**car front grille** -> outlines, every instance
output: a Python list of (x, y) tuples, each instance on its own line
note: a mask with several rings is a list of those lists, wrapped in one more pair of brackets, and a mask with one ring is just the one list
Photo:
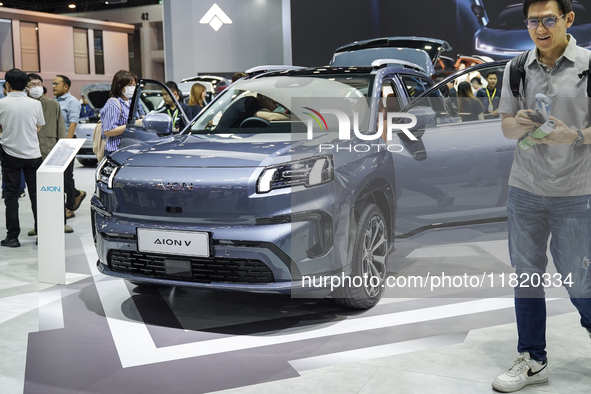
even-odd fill
[[(259, 260), (247, 259), (180, 257), (170, 256), (148, 253), (118, 250), (111, 250), (108, 255), (109, 267), (115, 272), (139, 275), (145, 277), (161, 279), (171, 279), (183, 281), (206, 283), (217, 282), (223, 282), (257, 284), (274, 283), (273, 273), (266, 264)], [(165, 259), (189, 261), (191, 269), (187, 276), (170, 275), (166, 273)]]

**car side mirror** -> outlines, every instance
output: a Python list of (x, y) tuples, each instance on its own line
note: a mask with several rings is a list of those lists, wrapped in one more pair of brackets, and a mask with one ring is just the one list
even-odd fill
[(410, 109), (407, 113), (414, 115), (417, 120), (417, 124), (413, 127), (409, 129), (415, 137), (420, 138), (424, 133), (425, 129), (432, 128), (437, 126), (437, 119), (435, 111), (431, 107), (425, 106), (418, 106)]
[(161, 113), (153, 113), (145, 116), (142, 120), (143, 126), (143, 130), (147, 132), (155, 133), (159, 136), (167, 136), (172, 135), (173, 131), (172, 124), (172, 119), (169, 115)]

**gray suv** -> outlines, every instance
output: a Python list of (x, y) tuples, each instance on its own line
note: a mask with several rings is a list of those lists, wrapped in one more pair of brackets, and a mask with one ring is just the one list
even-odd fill
[[(178, 135), (172, 135), (170, 120), (160, 114), (146, 116), (143, 127), (134, 126), (132, 116), (123, 137), (144, 141), (127, 146), (105, 158), (96, 169), (96, 191), (91, 201), (93, 231), (101, 272), (128, 280), (139, 285), (187, 286), (205, 289), (331, 296), (339, 305), (356, 308), (370, 308), (378, 302), (386, 284), (390, 254), (396, 238), (403, 239), (429, 229), (506, 219), (504, 194), (514, 146), (501, 135), (499, 119), (464, 123), (452, 113), (445, 89), (447, 80), (435, 87), (429, 75), (418, 71), (416, 66), (384, 63), (368, 67), (330, 67), (271, 72), (232, 84)], [(475, 70), (501, 70), (504, 64), (492, 63), (467, 69), (451, 79)], [(157, 82), (141, 82), (133, 99), (136, 106), (143, 87)]]

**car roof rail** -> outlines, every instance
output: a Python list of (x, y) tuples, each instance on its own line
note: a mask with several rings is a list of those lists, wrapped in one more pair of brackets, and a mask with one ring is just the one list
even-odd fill
[(389, 66), (402, 66), (406, 68), (426, 74), (426, 71), (420, 66), (414, 63), (402, 60), (396, 59), (375, 59), (371, 64), (372, 67), (377, 69)]
[(253, 67), (247, 70), (245, 70), (245, 74), (259, 73), (263, 72), (274, 71), (281, 71), (288, 70), (286, 71), (295, 70), (299, 70), (307, 68), (305, 67), (300, 66), (282, 65), (263, 65), (259, 66)]
[(211, 79), (219, 81), (223, 81), (225, 80), (229, 81), (228, 79), (220, 76), (214, 75), (204, 74), (206, 75), (199, 75), (186, 78), (182, 79), (180, 83), (189, 82), (198, 82), (204, 79)]

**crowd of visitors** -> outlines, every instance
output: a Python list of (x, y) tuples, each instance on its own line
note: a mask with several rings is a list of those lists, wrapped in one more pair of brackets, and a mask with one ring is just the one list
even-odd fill
[[(65, 75), (56, 75), (51, 84), (54, 98), (46, 97), (47, 89), (41, 76), (34, 73), (27, 74), (19, 69), (13, 69), (6, 72), (3, 87), (3, 96), (0, 100), (0, 163), (2, 167), (2, 197), (4, 201), (7, 233), (0, 246), (20, 247), (19, 198), (29, 196), (34, 219), (34, 228), (27, 232), (28, 236), (37, 236), (37, 215), (36, 172), (60, 139), (75, 138), (75, 131), (81, 120), (87, 120), (97, 115), (86, 97), (75, 98), (70, 91), (73, 82)], [(102, 136), (106, 140), (105, 153), (107, 154), (119, 149), (129, 113), (131, 101), (139, 78), (129, 71), (120, 70), (113, 77), (109, 98), (99, 113), (102, 125)], [(163, 105), (155, 111), (167, 113), (173, 118), (173, 128), (179, 131), (206, 106), (206, 87), (199, 83), (193, 84), (188, 102), (184, 102), (183, 95), (176, 83), (169, 81), (167, 85), (180, 105), (179, 109), (166, 91), (162, 91)], [(64, 170), (64, 231), (69, 234), (75, 230), (65, 222), (76, 216), (75, 211), (79, 208), (87, 193), (76, 188), (74, 176), (74, 161)], [(141, 105), (135, 114), (138, 119), (146, 115)], [(236, 79), (243, 77), (243, 73), (236, 73)]]

